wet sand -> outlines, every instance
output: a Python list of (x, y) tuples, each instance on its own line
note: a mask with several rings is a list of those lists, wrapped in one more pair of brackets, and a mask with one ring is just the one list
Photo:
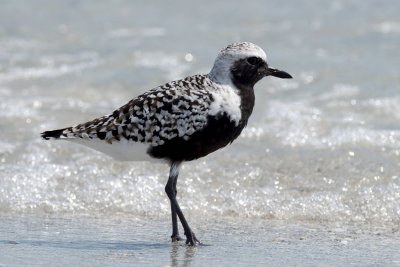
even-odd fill
[(31, 216), (3, 216), (0, 220), (0, 266), (207, 266), (400, 266), (400, 236), (399, 229), (387, 227), (375, 228), (365, 225), (336, 225), (313, 222), (293, 224), (287, 222), (256, 219), (236, 221), (232, 218), (226, 220), (200, 221), (192, 222), (196, 233), (205, 245), (197, 247), (187, 247), (184, 242), (174, 243), (169, 242), (170, 223), (169, 218), (132, 218), (124, 217), (109, 219), (78, 216), (59, 218)]

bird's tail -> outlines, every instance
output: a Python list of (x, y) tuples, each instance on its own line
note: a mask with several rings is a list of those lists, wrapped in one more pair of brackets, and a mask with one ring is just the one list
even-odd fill
[(68, 133), (72, 132), (71, 131), (71, 128), (64, 128), (62, 129), (47, 131), (41, 133), (41, 137), (46, 140), (55, 139), (59, 139), (68, 138), (67, 132)]

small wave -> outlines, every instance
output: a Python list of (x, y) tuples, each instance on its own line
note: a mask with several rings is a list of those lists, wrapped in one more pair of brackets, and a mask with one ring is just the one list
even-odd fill
[(97, 54), (91, 53), (75, 55), (64, 55), (46, 56), (41, 59), (42, 64), (40, 66), (32, 67), (23, 67), (19, 66), (10, 68), (4, 72), (0, 73), (0, 82), (7, 82), (24, 79), (50, 78), (57, 77), (68, 74), (81, 72), (82, 70), (95, 67), (99, 65), (100, 61)]
[(248, 138), (260, 138), (268, 136), (273, 136), (281, 141), (283, 145), (294, 146), (311, 146), (319, 148), (330, 147), (336, 147), (359, 144), (364, 144), (379, 147), (385, 146), (397, 149), (399, 148), (400, 133), (398, 121), (400, 117), (399, 97), (390, 97), (359, 99), (360, 90), (358, 86), (346, 84), (335, 84), (330, 91), (294, 101), (281, 99), (268, 101), (263, 114), (256, 125), (250, 123), (249, 128), (244, 130), (243, 137)]
[(107, 33), (107, 37), (113, 39), (117, 39), (135, 37), (139, 36), (146, 37), (156, 37), (165, 36), (167, 31), (163, 28), (155, 27), (152, 28), (141, 28), (137, 29), (127, 28), (121, 28), (115, 29)]
[[(296, 102), (287, 103), (276, 101), (278, 102), (271, 102), (270, 105), (267, 118), (269, 121), (265, 122), (265, 131), (258, 130), (259, 133), (269, 133), (280, 139), (284, 145), (297, 146), (305, 146), (309, 145), (322, 148), (328, 146), (333, 147), (337, 147), (350, 144), (366, 144), (379, 147), (385, 146), (395, 148), (400, 148), (400, 130), (381, 128), (366, 124), (367, 119), (360, 114), (349, 114), (339, 117), (343, 112), (329, 114), (319, 108), (311, 107), (306, 103)], [(390, 107), (386, 107), (382, 110), (391, 113), (396, 119), (398, 115), (394, 115), (393, 111)]]
[(134, 54), (134, 62), (135, 66), (150, 68), (156, 68), (161, 70), (167, 73), (167, 79), (174, 80), (178, 78), (182, 78), (187, 70), (189, 70), (189, 63), (193, 61), (193, 57), (191, 54), (181, 55), (168, 54), (164, 52), (158, 51), (160, 52), (151, 51), (153, 52), (136, 51)]
[(400, 33), (400, 23), (391, 21), (385, 21), (375, 25), (374, 28), (377, 31), (384, 34), (397, 33), (395, 34)]
[(43, 44), (36, 40), (32, 40), (19, 38), (5, 38), (7, 39), (0, 40), (0, 49), (2, 54), (5, 51), (15, 51), (16, 49), (21, 50), (30, 50), (38, 47), (43, 46)]

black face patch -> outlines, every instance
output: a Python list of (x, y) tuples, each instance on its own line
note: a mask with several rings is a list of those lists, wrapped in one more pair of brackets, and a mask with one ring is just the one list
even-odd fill
[(245, 87), (253, 87), (257, 82), (263, 78), (268, 67), (264, 60), (260, 58), (256, 57), (248, 57), (250, 58), (241, 59), (235, 62), (231, 68), (231, 72), (233, 80), (235, 84), (237, 83)]
[(249, 64), (252, 65), (256, 66), (261, 65), (261, 64), (263, 61), (261, 58), (253, 56), (254, 57), (249, 57), (246, 59)]

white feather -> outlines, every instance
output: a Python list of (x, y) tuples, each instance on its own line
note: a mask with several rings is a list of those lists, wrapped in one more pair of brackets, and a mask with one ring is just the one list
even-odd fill
[(233, 85), (232, 86), (228, 85), (218, 85), (218, 90), (212, 93), (214, 100), (211, 104), (209, 110), (209, 115), (214, 116), (220, 113), (224, 112), (230, 117), (231, 121), (234, 121), (238, 125), (241, 118), (241, 112), (240, 107), (241, 103), (241, 99), (238, 93), (238, 89)]
[(121, 141), (113, 141), (112, 144), (102, 140), (97, 140), (77, 138), (71, 139), (62, 139), (69, 141), (85, 146), (108, 155), (118, 161), (147, 161), (158, 162), (162, 161), (162, 160), (151, 157), (147, 152), (150, 146), (149, 144), (145, 144), (138, 142), (129, 141), (121, 139)]

